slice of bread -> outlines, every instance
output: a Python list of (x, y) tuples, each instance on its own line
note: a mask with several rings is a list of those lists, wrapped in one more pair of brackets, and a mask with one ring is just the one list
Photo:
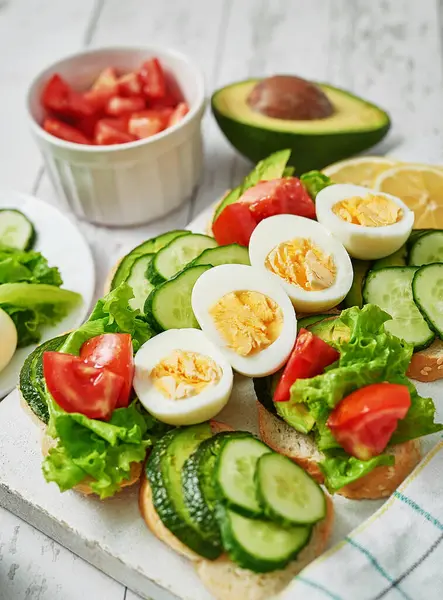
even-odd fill
[[(201, 580), (206, 587), (217, 600), (270, 600), (287, 586), (293, 577), (324, 551), (331, 533), (333, 522), (333, 507), (331, 499), (327, 496), (327, 513), (326, 518), (314, 527), (310, 542), (285, 569), (265, 574), (260, 574), (238, 567), (225, 554), (214, 561), (206, 560), (189, 549), (165, 527), (157, 514), (152, 502), (152, 495), (148, 480), (143, 476), (139, 499), (140, 511), (148, 527), (155, 536), (166, 544), (172, 549), (192, 561)], [(211, 420), (211, 428), (214, 434), (220, 431), (228, 431), (233, 429), (227, 425)]]
[[(387, 448), (386, 452), (395, 456), (395, 465), (376, 467), (373, 471), (354, 482), (338, 490), (338, 494), (350, 499), (380, 499), (390, 496), (421, 460), (420, 440), (412, 440), (401, 444)], [(300, 433), (268, 411), (257, 401), (260, 436), (264, 442), (276, 451), (289, 457), (311, 474), (319, 483), (323, 483), (324, 478), (318, 464), (325, 456), (319, 451), (311, 437)]]
[(443, 378), (443, 340), (436, 339), (429, 347), (413, 354), (407, 373), (407, 376), (413, 379), (423, 382), (429, 382), (438, 380)]
[[(28, 404), (23, 397), (20, 390), (19, 392), (21, 406), (24, 411), (32, 420), (39, 429), (41, 433), (41, 447), (43, 456), (46, 456), (51, 448), (56, 446), (57, 440), (46, 434), (47, 427), (34, 413), (30, 408)], [(131, 463), (130, 478), (127, 480), (123, 480), (120, 484), (120, 489), (130, 486), (136, 483), (140, 478), (142, 470), (142, 463)], [(72, 488), (75, 491), (87, 495), (95, 494), (90, 485), (91, 478), (87, 476), (84, 480)]]

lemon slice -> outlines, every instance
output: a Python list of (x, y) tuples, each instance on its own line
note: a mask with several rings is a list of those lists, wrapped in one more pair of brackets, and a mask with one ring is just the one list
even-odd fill
[(381, 157), (365, 156), (341, 161), (333, 164), (323, 169), (323, 173), (332, 179), (336, 183), (347, 183), (372, 187), (375, 179), (383, 172), (399, 164), (398, 161)]
[(380, 191), (392, 194), (402, 199), (415, 214), (414, 228), (443, 228), (443, 169), (417, 164), (406, 164), (396, 166), (379, 174), (374, 183), (374, 188)]

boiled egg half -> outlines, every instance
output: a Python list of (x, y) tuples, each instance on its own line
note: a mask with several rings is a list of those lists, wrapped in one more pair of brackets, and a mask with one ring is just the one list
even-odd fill
[(365, 187), (348, 184), (335, 184), (327, 187), (320, 191), (316, 199), (316, 213), (318, 221), (326, 227), (341, 241), (352, 257), (365, 260), (371, 260), (385, 257), (397, 251), (408, 239), (414, 223), (414, 213), (398, 198), (392, 195), (372, 190)]
[(294, 309), (286, 293), (270, 275), (247, 265), (228, 264), (215, 267), (202, 274), (195, 284), (192, 293), (192, 307), (197, 320), (204, 333), (221, 349), (225, 357), (236, 371), (246, 376), (257, 377), (272, 374), (285, 364), (294, 346), (296, 335), (296, 318)]
[(329, 309), (340, 303), (347, 294), (353, 282), (353, 270), (349, 256), (341, 242), (319, 223), (310, 219), (293, 215), (276, 215), (263, 220), (257, 226), (250, 237), (249, 252), (251, 265), (262, 272), (271, 274), (279, 282), (297, 310), (310, 313)]
[(4, 310), (0, 309), (0, 372), (4, 370), (11, 360), (16, 350), (17, 344), (17, 331), (14, 323), (11, 318)]
[(140, 348), (135, 356), (135, 370), (133, 386), (142, 405), (154, 416), (161, 421), (175, 426), (192, 425), (206, 421), (218, 414), (228, 401), (232, 390), (233, 380), (232, 368), (222, 353), (204, 334), (200, 329), (170, 329), (150, 339)]

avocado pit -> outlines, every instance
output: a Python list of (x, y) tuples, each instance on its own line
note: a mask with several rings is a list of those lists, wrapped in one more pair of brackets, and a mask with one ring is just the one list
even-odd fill
[(324, 92), (316, 85), (299, 77), (286, 75), (275, 75), (258, 82), (247, 97), (247, 105), (254, 111), (269, 117), (287, 120), (305, 120), (324, 119), (331, 116), (334, 112), (334, 107)]

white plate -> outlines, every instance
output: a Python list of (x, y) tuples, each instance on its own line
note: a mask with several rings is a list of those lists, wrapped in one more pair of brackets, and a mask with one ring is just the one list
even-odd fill
[[(0, 190), (0, 208), (14, 208), (23, 212), (33, 222), (37, 235), (36, 242), (33, 249), (42, 253), (51, 265), (59, 268), (63, 281), (63, 288), (79, 293), (83, 298), (82, 303), (76, 306), (61, 322), (54, 326), (46, 327), (43, 332), (42, 341), (47, 340), (78, 326), (83, 322), (89, 311), (95, 288), (95, 273), (94, 264), (91, 252), (87, 243), (73, 222), (52, 206), (32, 196), (12, 191)], [(15, 387), (21, 366), (27, 356), (36, 346), (32, 345), (18, 350), (6, 368), (0, 374), (0, 400)]]

